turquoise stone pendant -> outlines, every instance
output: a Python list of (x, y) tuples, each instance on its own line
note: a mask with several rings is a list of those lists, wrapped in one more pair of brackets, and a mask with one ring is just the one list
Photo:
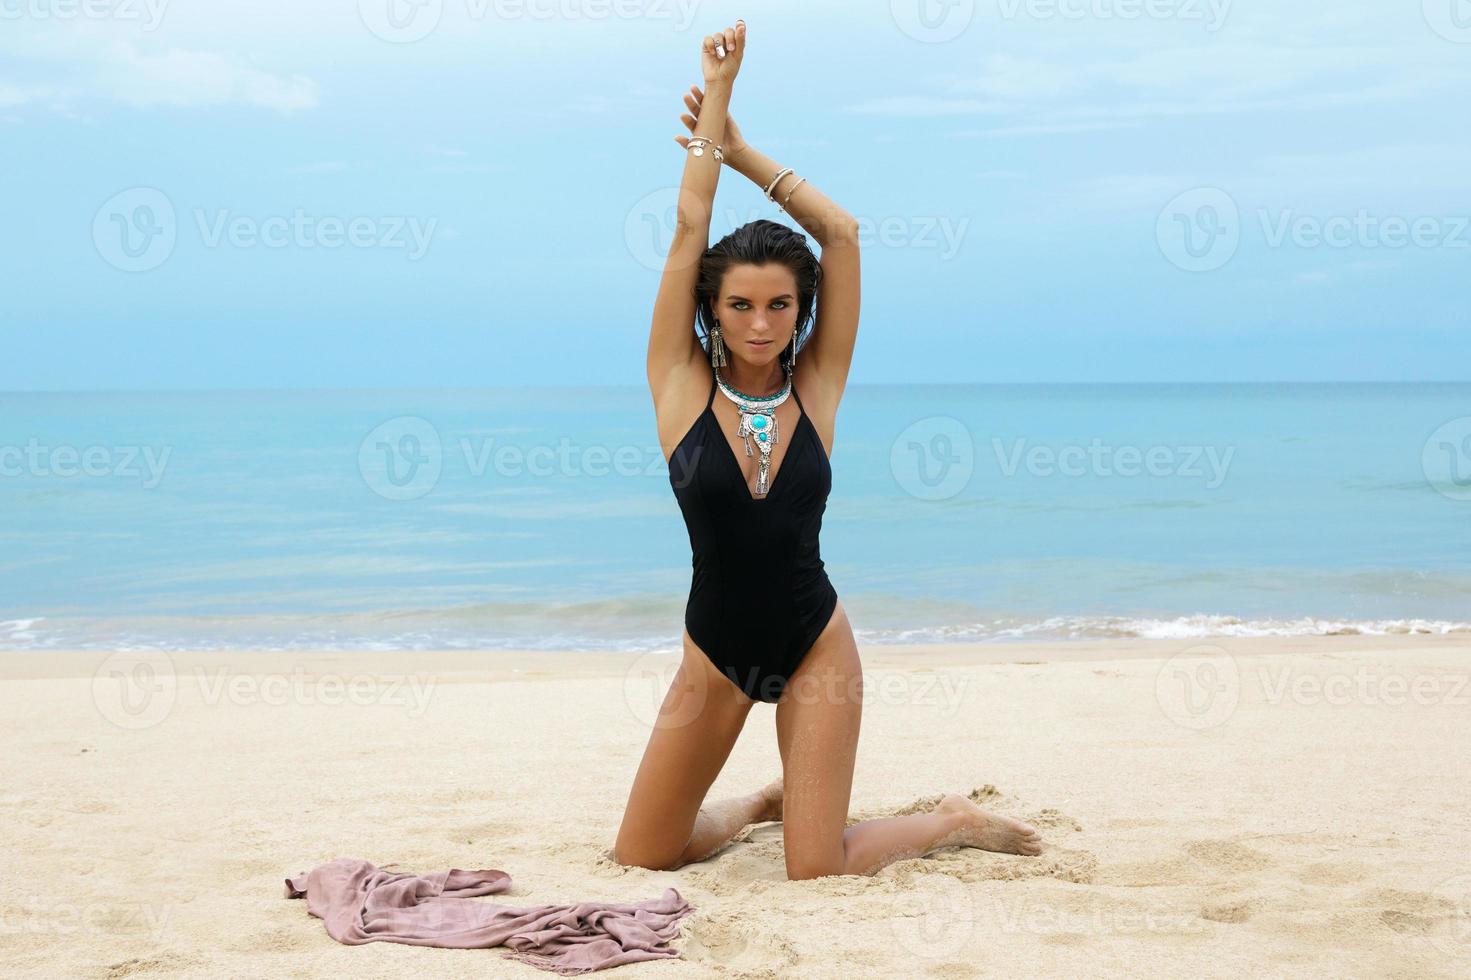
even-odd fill
[(774, 413), (754, 412), (749, 413), (742, 411), (739, 434), (743, 439), (748, 458), (753, 455), (750, 438), (754, 436), (760, 456), (756, 494), (763, 497), (767, 491), (771, 449), (777, 444), (777, 427)]

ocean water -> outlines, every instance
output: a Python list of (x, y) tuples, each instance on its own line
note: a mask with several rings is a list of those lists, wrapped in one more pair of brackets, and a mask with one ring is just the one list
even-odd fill
[[(0, 394), (0, 649), (75, 648), (677, 648), (690, 576), (689, 546), (657, 439), (647, 390), (614, 388)], [(1471, 385), (1462, 384), (850, 385), (839, 413), (822, 557), (862, 643), (1080, 638), (1471, 631)]]

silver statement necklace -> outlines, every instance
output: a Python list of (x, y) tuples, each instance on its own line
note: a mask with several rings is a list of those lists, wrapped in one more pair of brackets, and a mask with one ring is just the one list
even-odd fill
[(736, 390), (726, 383), (717, 369), (715, 375), (720, 389), (725, 396), (737, 405), (740, 415), (738, 435), (742, 438), (747, 458), (753, 455), (752, 438), (760, 455), (756, 496), (763, 496), (767, 493), (771, 451), (779, 440), (775, 409), (789, 397), (792, 389), (792, 373), (787, 371), (783, 388), (769, 396), (752, 396)]

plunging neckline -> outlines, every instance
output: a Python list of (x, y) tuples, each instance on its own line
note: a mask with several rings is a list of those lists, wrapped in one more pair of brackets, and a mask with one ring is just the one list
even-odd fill
[(787, 448), (775, 472), (769, 474), (769, 485), (767, 493), (763, 496), (757, 496), (752, 493), (739, 459), (726, 436), (714, 411), (713, 402), (707, 406), (706, 413), (714, 423), (716, 435), (726, 450), (723, 454), (732, 464), (751, 503), (762, 503), (772, 498), (779, 484), (784, 485), (785, 480), (778, 480), (784, 470), (791, 453), (795, 451), (798, 438), (803, 428), (803, 422), (810, 422), (804, 409), (798, 401), (799, 416)]

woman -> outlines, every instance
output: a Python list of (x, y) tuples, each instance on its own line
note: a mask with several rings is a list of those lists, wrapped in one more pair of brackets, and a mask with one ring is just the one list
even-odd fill
[[(862, 704), (861, 662), (848, 618), (822, 566), (817, 539), (831, 481), (828, 448), (852, 356), (859, 316), (860, 268), (855, 219), (815, 188), (744, 142), (727, 108), (746, 45), (745, 22), (702, 40), (703, 88), (686, 95), (688, 137), (674, 137), (686, 150), (676, 229), (655, 303), (646, 367), (660, 435), (693, 548), (693, 584), (686, 610), (682, 658), (634, 781), (613, 853), (620, 864), (670, 870), (709, 857), (751, 822), (784, 821), (785, 868), (789, 879), (875, 872), (890, 863), (954, 844), (1026, 855), (1040, 854), (1040, 839), (1032, 826), (983, 810), (965, 796), (946, 795), (932, 812), (865, 821), (846, 827)], [(748, 796), (701, 805), (757, 700), (774, 704), (783, 778)], [(707, 250), (710, 216), (722, 162), (755, 182), (822, 246), (820, 263), (799, 233), (773, 221), (752, 221)], [(708, 349), (690, 327), (697, 321), (706, 329)]]

